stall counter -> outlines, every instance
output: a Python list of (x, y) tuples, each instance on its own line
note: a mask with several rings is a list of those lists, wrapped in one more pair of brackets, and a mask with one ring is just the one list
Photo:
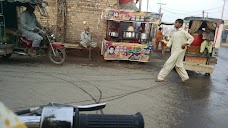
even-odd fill
[(148, 44), (129, 43), (123, 42), (115, 42), (111, 41), (103, 40), (102, 45), (101, 53), (104, 57), (105, 60), (127, 60), (132, 61), (145, 62), (149, 62), (150, 60), (151, 53), (152, 47), (152, 45)]

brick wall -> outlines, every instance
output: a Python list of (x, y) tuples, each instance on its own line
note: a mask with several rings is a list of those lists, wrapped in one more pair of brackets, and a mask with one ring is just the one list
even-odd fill
[(55, 31), (56, 27), (57, 16), (56, 18), (57, 13), (56, 4), (55, 0), (51, 0), (50, 2), (49, 0), (49, 6), (47, 6), (47, 9), (46, 7), (49, 17), (50, 18), (43, 17), (39, 15), (41, 14), (36, 11), (36, 15), (38, 20), (40, 21), (42, 25), (50, 28), (54, 29), (54, 33), (56, 30)]
[[(78, 40), (80, 40), (80, 32), (84, 30), (83, 21), (87, 21), (87, 22), (92, 28), (95, 42), (96, 41), (100, 44), (105, 34), (106, 30), (106, 21), (101, 19), (99, 29), (97, 29), (98, 20), (100, 17), (103, 9), (108, 7), (109, 6), (113, 7), (114, 4), (116, 4), (117, 0), (65, 0), (66, 4), (66, 14), (65, 25), (66, 29), (65, 33), (65, 42), (70, 43), (77, 43)], [(58, 24), (62, 24), (63, 20), (61, 20), (61, 13), (57, 13), (60, 11), (56, 8), (57, 6), (55, 5), (61, 6), (57, 4), (56, 5), (56, 1), (65, 1), (63, 0), (51, 0), (53, 1), (49, 1), (49, 5), (47, 8), (50, 18), (48, 19), (49, 20), (40, 18), (41, 22), (45, 24), (50, 27), (54, 27), (55, 31), (59, 38), (57, 38), (60, 42), (64, 36), (64, 35), (60, 34), (61, 33), (62, 33), (64, 28), (59, 27), (57, 26), (62, 26)]]

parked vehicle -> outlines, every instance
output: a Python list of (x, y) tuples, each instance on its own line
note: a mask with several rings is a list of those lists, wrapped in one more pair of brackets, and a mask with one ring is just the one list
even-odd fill
[[(213, 71), (217, 62), (218, 53), (221, 41), (221, 37), (223, 28), (224, 21), (221, 19), (208, 18), (200, 17), (185, 17), (184, 20), (183, 28), (191, 34), (194, 38), (194, 40), (192, 44), (187, 48), (184, 60), (184, 66), (186, 70), (206, 73), (206, 75), (210, 75)], [(203, 32), (205, 31), (205, 28), (209, 28), (210, 30), (213, 34), (213, 40), (211, 40), (212, 44), (212, 53), (209, 53), (207, 48), (202, 52), (204, 53), (200, 53), (200, 50), (202, 43), (204, 40)]]
[[(1, 41), (0, 46), (0, 57), (4, 60), (9, 59), (9, 57), (13, 54), (28, 56), (28, 50), (32, 45), (32, 41), (28, 40), (24, 37), (22, 37), (18, 28), (20, 23), (19, 20), (20, 15), (24, 9), (24, 7), (28, 4), (36, 4), (37, 8), (36, 9), (40, 12), (41, 16), (48, 16), (44, 6), (46, 2), (42, 0), (17, 0), (8, 2), (8, 0), (0, 0), (1, 7), (0, 10), (1, 11), (0, 16), (1, 29), (0, 30), (1, 39), (0, 40)], [(50, 61), (56, 64), (60, 64), (64, 63), (66, 57), (66, 53), (63, 45), (57, 44), (55, 44), (55, 36), (51, 33), (47, 33), (47, 31), (43, 30), (44, 31), (44, 35), (47, 39), (40, 43), (40, 52), (39, 56), (48, 55)]]

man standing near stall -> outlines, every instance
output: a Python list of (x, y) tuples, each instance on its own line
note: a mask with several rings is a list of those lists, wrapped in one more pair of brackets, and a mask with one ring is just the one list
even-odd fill
[[(156, 41), (155, 39), (156, 46), (155, 51), (158, 51), (158, 47), (160, 42), (162, 42), (162, 41), (163, 37), (164, 36), (162, 32), (162, 28), (158, 28), (160, 29), (156, 32), (156, 37), (155, 35)], [(162, 51), (163, 49), (164, 44), (162, 43), (161, 45), (162, 47)]]
[(165, 78), (174, 67), (181, 78), (182, 81), (180, 82), (183, 82), (189, 79), (189, 77), (184, 67), (183, 62), (184, 57), (186, 49), (186, 46), (189, 46), (194, 40), (194, 38), (186, 31), (185, 31), (181, 28), (183, 24), (183, 20), (181, 19), (177, 19), (175, 22), (175, 27), (176, 29), (173, 34), (167, 45), (162, 51), (162, 52), (164, 55), (167, 48), (172, 46), (171, 51), (171, 55), (165, 63), (163, 67), (160, 71), (158, 76), (156, 82), (163, 82)]

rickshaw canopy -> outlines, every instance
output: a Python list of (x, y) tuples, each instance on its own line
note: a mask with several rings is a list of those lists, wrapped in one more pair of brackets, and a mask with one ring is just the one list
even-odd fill
[(202, 21), (206, 21), (218, 23), (224, 23), (224, 20), (215, 18), (211, 18), (197, 17), (185, 17), (184, 20), (189, 20), (187, 21), (195, 20)]

